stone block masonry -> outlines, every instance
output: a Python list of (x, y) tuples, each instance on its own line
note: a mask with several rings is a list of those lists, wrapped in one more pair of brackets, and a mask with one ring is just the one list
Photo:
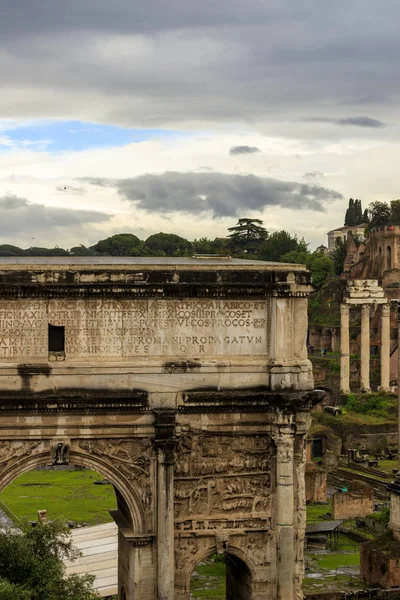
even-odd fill
[(118, 587), (120, 600), (189, 600), (191, 574), (198, 563), (215, 552), (225, 555), (228, 572), (228, 600), (236, 600), (239, 591), (243, 600), (295, 600), (300, 598), (304, 569), (305, 497), (305, 443), (312, 403), (318, 401), (306, 349), (307, 297), (311, 290), (309, 273), (300, 265), (265, 263), (256, 261), (95, 257), (49, 258), (3, 258), (0, 267), (0, 490), (23, 472), (43, 465), (68, 463), (96, 469), (114, 485), (118, 508), (112, 515), (118, 527)]

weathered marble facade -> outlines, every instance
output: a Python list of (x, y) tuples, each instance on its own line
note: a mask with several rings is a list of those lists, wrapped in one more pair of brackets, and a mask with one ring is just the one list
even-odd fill
[(305, 446), (310, 407), (314, 397), (312, 372), (306, 350), (308, 274), (301, 266), (235, 260), (104, 258), (3, 259), (0, 268), (0, 483), (1, 489), (20, 474), (40, 465), (71, 463), (96, 469), (114, 484), (119, 508), (113, 515), (119, 527), (119, 598), (147, 600), (189, 600), (191, 574), (197, 563), (216, 551), (226, 555), (228, 599), (264, 600), (301, 598), (305, 517)]

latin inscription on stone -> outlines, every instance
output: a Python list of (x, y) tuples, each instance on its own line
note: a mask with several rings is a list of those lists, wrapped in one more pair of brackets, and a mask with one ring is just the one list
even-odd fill
[(48, 360), (48, 324), (65, 327), (65, 360), (82, 360), (91, 358), (99, 360), (125, 359), (137, 356), (189, 357), (257, 355), (269, 354), (270, 336), (270, 309), (268, 301), (193, 299), (183, 300), (105, 300), (97, 299), (57, 300), (45, 301), (0, 301), (0, 358), (2, 362)]

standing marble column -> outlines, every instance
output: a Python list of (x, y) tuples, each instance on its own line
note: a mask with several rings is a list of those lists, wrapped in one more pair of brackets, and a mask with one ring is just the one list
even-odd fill
[(157, 600), (174, 600), (175, 596), (174, 591), (175, 572), (174, 557), (174, 453), (176, 441), (175, 434), (175, 413), (171, 410), (165, 410), (155, 412), (155, 445), (157, 453), (157, 512), (156, 516), (157, 522), (156, 538), (157, 546)]
[(294, 460), (294, 435), (290, 431), (282, 431), (274, 437), (276, 448), (276, 508), (277, 530), (277, 600), (293, 600), (294, 594), (294, 494), (293, 480)]
[(341, 304), (340, 308), (341, 316), (340, 350), (340, 388), (342, 393), (346, 394), (350, 394), (350, 351), (349, 328), (349, 305), (345, 304)]
[(367, 393), (371, 392), (370, 387), (370, 304), (364, 304), (361, 308), (361, 392)]
[(380, 390), (385, 392), (389, 391), (390, 383), (390, 304), (382, 304), (381, 327), (381, 381)]

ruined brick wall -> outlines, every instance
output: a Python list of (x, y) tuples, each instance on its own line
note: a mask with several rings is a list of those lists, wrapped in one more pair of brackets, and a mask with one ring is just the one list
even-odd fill
[(390, 527), (392, 531), (393, 536), (396, 540), (400, 542), (400, 496), (392, 492), (390, 500)]
[(373, 543), (366, 542), (360, 545), (360, 576), (365, 583), (387, 589), (394, 587), (400, 586), (400, 555), (396, 555), (391, 556), (389, 552), (381, 552), (375, 548)]
[(306, 466), (305, 482), (306, 492), (306, 501), (311, 502), (324, 503), (327, 499), (327, 473), (318, 469), (318, 467), (313, 463), (308, 463)]
[(361, 517), (364, 517), (373, 512), (373, 496), (371, 490), (367, 490), (364, 492), (355, 492), (337, 493), (332, 496), (332, 515), (333, 519), (349, 519)]

